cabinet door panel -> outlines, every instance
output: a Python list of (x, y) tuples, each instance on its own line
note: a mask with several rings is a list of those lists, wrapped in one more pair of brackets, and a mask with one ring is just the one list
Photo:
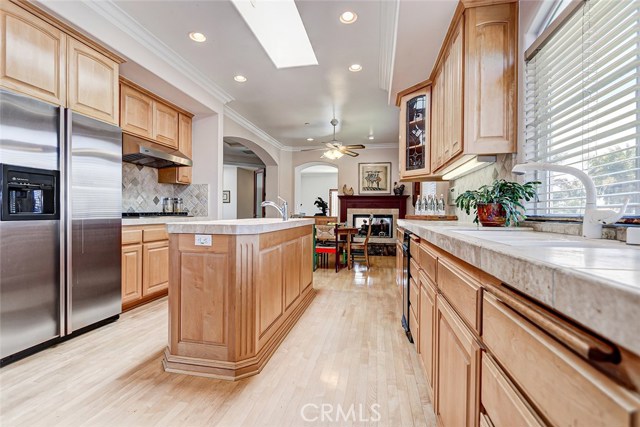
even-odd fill
[(153, 125), (153, 138), (156, 142), (178, 150), (178, 133), (179, 125), (178, 112), (171, 107), (154, 100), (153, 107), (154, 120)]
[(168, 241), (163, 241), (146, 244), (144, 244), (144, 252), (143, 257), (144, 261), (143, 290), (143, 296), (147, 296), (153, 294), (166, 290), (168, 288), (169, 272), (169, 246)]
[(293, 302), (297, 299), (300, 294), (300, 262), (292, 262), (292, 260), (298, 260), (301, 253), (301, 243), (300, 239), (297, 239), (283, 244), (283, 256), (282, 260), (283, 264), (284, 278), (285, 310), (289, 308)]
[(178, 140), (179, 150), (182, 154), (191, 159), (192, 157), (192, 119), (188, 116), (179, 112), (179, 131)]
[(437, 358), (436, 415), (441, 425), (445, 427), (474, 427), (478, 425), (478, 388), (480, 349), (472, 334), (450, 306), (439, 296), (436, 303), (437, 309)]
[(143, 265), (142, 261), (143, 255), (143, 251), (141, 243), (136, 245), (130, 245), (122, 247), (122, 304), (124, 305), (130, 302), (136, 301), (142, 297), (142, 271)]
[(401, 176), (407, 178), (429, 175), (430, 170), (431, 123), (431, 85), (427, 87), (401, 97), (400, 112), (399, 135), (400, 153), (399, 157)]
[(301, 292), (313, 283), (313, 237), (310, 235), (301, 238), (302, 249), (301, 278)]
[(484, 7), (472, 8), (464, 12), (467, 16), (466, 55), (465, 110), (467, 125), (465, 139), (468, 152), (485, 154), (515, 152), (516, 102), (516, 82), (517, 2)]
[(434, 373), (433, 366), (435, 327), (435, 303), (436, 293), (435, 288), (424, 274), (421, 274), (420, 299), (420, 328), (419, 351), (422, 362), (426, 372), (428, 386), (433, 397), (434, 386)]
[(121, 116), (120, 121), (123, 132), (127, 132), (147, 138), (153, 138), (153, 100), (148, 96), (124, 84), (120, 84), (121, 108)]
[(117, 125), (119, 118), (118, 110), (119, 106), (118, 79), (118, 64), (112, 60), (72, 38), (68, 38), (68, 55), (69, 59), (68, 66), (68, 107), (82, 114)]
[(262, 338), (272, 324), (280, 318), (284, 311), (283, 303), (282, 250), (281, 245), (276, 247), (267, 249), (260, 252), (259, 259), (259, 276), (261, 279), (258, 284), (257, 295), (258, 313), (257, 315), (259, 324), (258, 327), (259, 338)]
[(1, 4), (0, 17), (0, 56), (0, 86), (58, 105), (66, 106), (66, 35), (56, 28), (17, 6), (4, 0)]

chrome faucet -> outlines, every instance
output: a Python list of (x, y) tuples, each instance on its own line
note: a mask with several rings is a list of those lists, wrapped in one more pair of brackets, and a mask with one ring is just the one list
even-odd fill
[(596, 202), (596, 188), (592, 179), (584, 172), (574, 167), (544, 163), (526, 163), (515, 165), (512, 170), (513, 173), (521, 175), (527, 171), (540, 170), (544, 170), (570, 174), (574, 176), (580, 180), (584, 186), (586, 191), (586, 203), (582, 229), (582, 236), (588, 238), (602, 238), (602, 225), (612, 224), (621, 219), (625, 212), (630, 199), (628, 197), (621, 209), (617, 212), (611, 209), (598, 209)]
[(263, 201), (261, 204), (262, 207), (270, 206), (276, 209), (282, 217), (282, 220), (285, 221), (288, 219), (288, 202), (279, 196), (278, 197), (282, 202), (282, 206), (278, 206), (275, 202), (269, 201)]

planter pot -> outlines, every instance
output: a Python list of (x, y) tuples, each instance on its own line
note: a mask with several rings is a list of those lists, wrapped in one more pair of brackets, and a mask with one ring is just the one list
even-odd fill
[(477, 204), (477, 212), (479, 221), (483, 226), (488, 227), (504, 227), (506, 220), (506, 213), (503, 207), (500, 203), (491, 203), (487, 204)]

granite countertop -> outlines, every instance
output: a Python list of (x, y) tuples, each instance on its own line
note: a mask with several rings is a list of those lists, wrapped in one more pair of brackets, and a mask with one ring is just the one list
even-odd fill
[(141, 225), (166, 224), (175, 222), (194, 221), (205, 221), (209, 220), (209, 217), (197, 217), (175, 216), (148, 216), (144, 217), (134, 217), (122, 218), (122, 226)]
[(178, 234), (224, 234), (241, 235), (266, 233), (315, 224), (315, 219), (291, 219), (284, 221), (280, 218), (257, 218), (253, 219), (224, 220), (202, 221), (182, 221), (169, 223), (167, 228), (169, 233)]
[(484, 229), (468, 223), (398, 220), (398, 225), (457, 257), (479, 268), (511, 286), (555, 309), (618, 344), (640, 355), (640, 335), (637, 331), (640, 320), (640, 247), (628, 245), (619, 241), (593, 239), (514, 228), (506, 229)]

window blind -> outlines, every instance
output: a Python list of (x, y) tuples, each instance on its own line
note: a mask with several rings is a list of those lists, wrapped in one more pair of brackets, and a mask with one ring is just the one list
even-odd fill
[[(551, 36), (537, 54), (525, 64), (525, 161), (530, 162), (547, 162), (575, 167), (587, 173), (596, 183), (598, 206), (620, 207), (628, 196), (632, 200), (626, 212), (628, 216), (640, 216), (640, 0), (587, 0), (577, 12)], [(552, 172), (536, 171), (529, 174), (526, 179), (541, 181), (538, 201), (527, 206), (528, 215), (557, 216), (575, 216), (584, 214), (585, 192), (581, 182), (569, 175)]]

